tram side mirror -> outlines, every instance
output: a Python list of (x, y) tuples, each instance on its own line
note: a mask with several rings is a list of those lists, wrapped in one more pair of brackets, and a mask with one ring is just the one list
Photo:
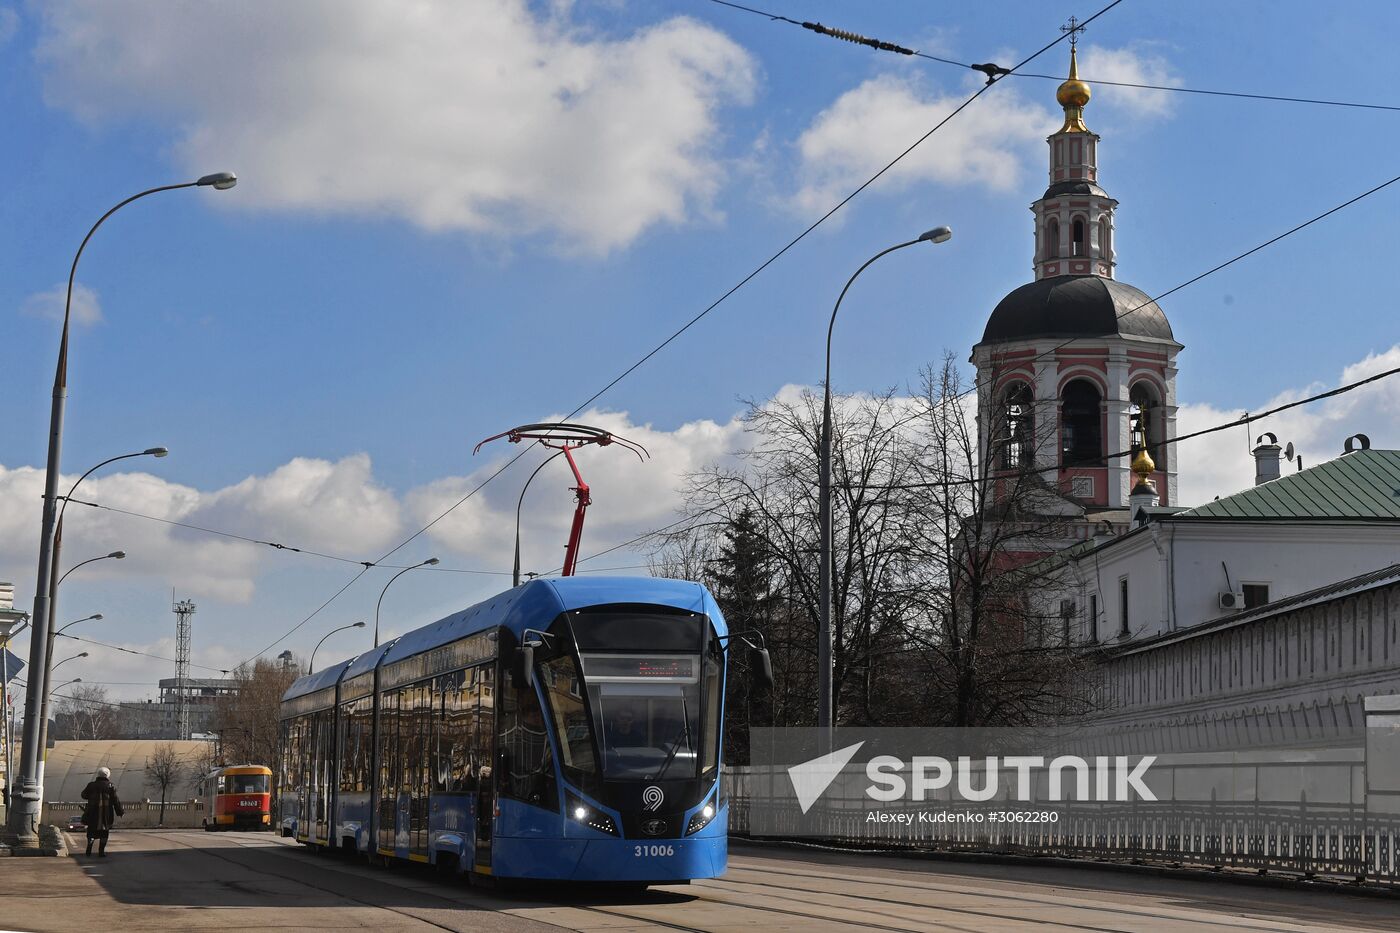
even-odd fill
[(522, 686), (529, 687), (533, 685), (534, 652), (536, 646), (526, 643), (519, 650), (519, 659), (520, 667), (517, 680)]
[(772, 691), (774, 682), (771, 659), (768, 650), (764, 648), (752, 647), (750, 651), (750, 665), (753, 675), (755, 685), (765, 693)]

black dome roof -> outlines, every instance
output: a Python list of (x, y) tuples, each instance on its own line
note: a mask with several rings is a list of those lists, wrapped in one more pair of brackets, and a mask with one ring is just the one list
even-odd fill
[(1171, 328), (1162, 309), (1141, 290), (1118, 281), (1094, 275), (1065, 275), (1038, 280), (1015, 289), (998, 304), (986, 325), (982, 342), (1003, 342), (1038, 337), (1082, 337), (1116, 335), (1174, 340)]
[(1042, 196), (1042, 201), (1071, 194), (1090, 194), (1107, 198), (1107, 193), (1095, 183), (1085, 180), (1069, 180), (1052, 184)]

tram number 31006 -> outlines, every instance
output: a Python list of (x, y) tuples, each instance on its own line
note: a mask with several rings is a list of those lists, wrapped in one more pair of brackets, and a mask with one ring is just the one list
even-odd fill
[(672, 845), (634, 845), (634, 857), (659, 857), (674, 856), (676, 848)]

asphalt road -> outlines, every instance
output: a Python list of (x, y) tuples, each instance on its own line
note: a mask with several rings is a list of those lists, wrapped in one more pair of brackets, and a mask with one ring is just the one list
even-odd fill
[(555, 884), (508, 894), (468, 887), (419, 868), (370, 868), (351, 860), (317, 853), (266, 834), (206, 834), (199, 831), (132, 831), (115, 833), (108, 858), (0, 859), (0, 929), (30, 931), (239, 930), (526, 931), (769, 931), (989, 931), (993, 930), (1230, 931), (1400, 930), (1400, 898), (1370, 898), (1319, 890), (1291, 890), (1158, 875), (1036, 864), (1000, 866), (735, 847), (725, 878), (613, 897)]

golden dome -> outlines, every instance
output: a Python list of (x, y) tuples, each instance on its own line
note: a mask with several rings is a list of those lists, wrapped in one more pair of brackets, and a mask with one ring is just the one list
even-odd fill
[(1082, 118), (1082, 109), (1091, 99), (1091, 90), (1088, 84), (1079, 80), (1077, 72), (1077, 60), (1076, 51), (1072, 46), (1070, 67), (1068, 79), (1060, 85), (1057, 91), (1057, 100), (1066, 111), (1066, 121), (1060, 132), (1088, 132)]
[(1155, 470), (1156, 465), (1154, 461), (1148, 453), (1145, 448), (1140, 448), (1132, 461), (1130, 468), (1132, 472), (1138, 476), (1140, 480), (1146, 480)]

